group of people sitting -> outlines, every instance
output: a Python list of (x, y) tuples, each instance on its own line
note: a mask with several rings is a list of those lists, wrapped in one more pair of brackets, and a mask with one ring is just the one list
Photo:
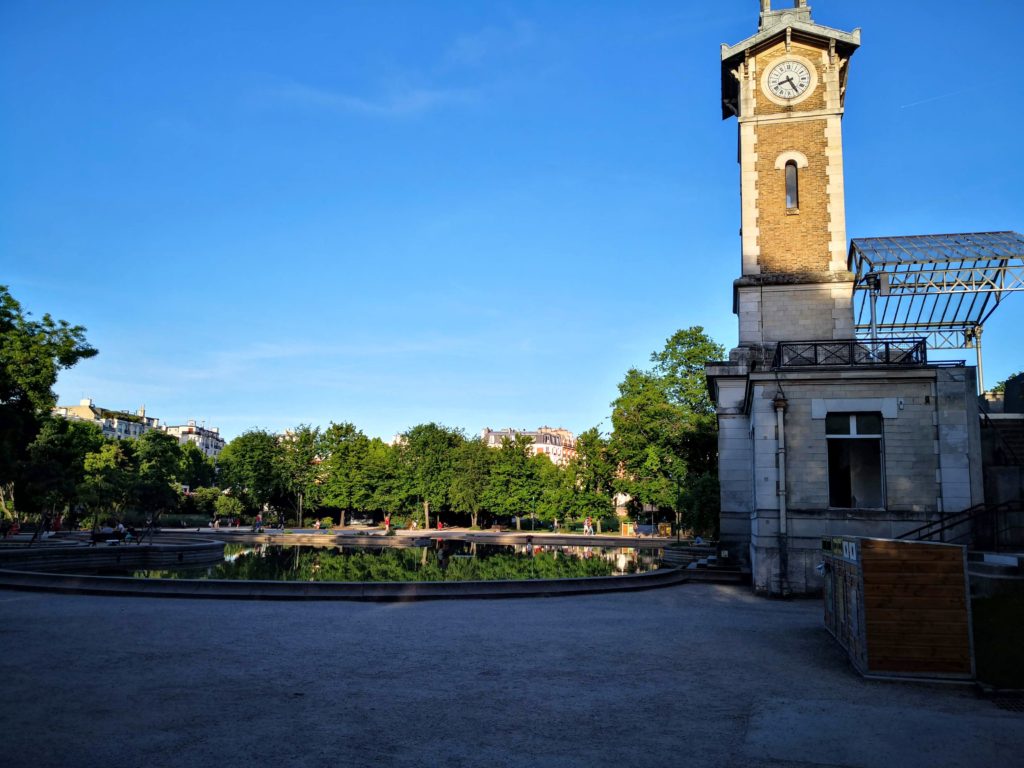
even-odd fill
[(94, 530), (92, 534), (93, 543), (100, 541), (110, 541), (115, 540), (126, 543), (138, 540), (138, 535), (136, 530), (132, 525), (125, 526), (123, 522), (118, 521), (113, 526), (110, 521), (104, 521), (99, 528)]

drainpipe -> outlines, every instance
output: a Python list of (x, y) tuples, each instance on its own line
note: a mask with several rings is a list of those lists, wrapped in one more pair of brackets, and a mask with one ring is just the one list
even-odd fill
[(773, 399), (777, 420), (777, 446), (778, 484), (777, 491), (779, 518), (779, 532), (782, 537), (787, 535), (786, 477), (785, 422), (784, 415), (788, 404), (784, 395), (780, 390)]
[(786, 478), (785, 420), (784, 415), (788, 404), (783, 392), (780, 388), (773, 400), (777, 421), (777, 448), (778, 482), (777, 492), (779, 519), (779, 532), (778, 536), (779, 550), (779, 580), (780, 592), (784, 597), (790, 593), (788, 574), (788, 550)]

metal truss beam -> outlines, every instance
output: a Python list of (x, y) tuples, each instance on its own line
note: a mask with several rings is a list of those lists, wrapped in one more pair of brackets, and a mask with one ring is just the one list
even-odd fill
[(921, 269), (920, 271), (896, 271), (884, 273), (880, 291), (880, 296), (903, 294), (910, 295), (945, 293), (1009, 292), (1024, 291), (1024, 265), (1013, 266)]

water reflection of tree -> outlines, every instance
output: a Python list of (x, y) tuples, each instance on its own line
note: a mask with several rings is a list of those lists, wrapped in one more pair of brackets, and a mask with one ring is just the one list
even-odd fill
[(507, 553), (498, 553), (485, 557), (457, 556), (450, 552), (439, 553), (429, 549), (384, 550), (377, 552), (342, 552), (327, 550), (297, 551), (293, 547), (265, 553), (241, 553), (234, 561), (221, 564), (210, 570), (209, 577), (232, 579), (359, 582), (505, 580), (568, 578), (613, 575), (617, 570), (614, 564), (602, 558), (585, 559), (573, 557), (558, 557), (555, 552), (537, 552), (531, 557)]
[(657, 551), (648, 550), (536, 545), (530, 555), (524, 546), (481, 544), (439, 540), (431, 547), (369, 550), (348, 548), (336, 549), (302, 547), (229, 545), (225, 550), (226, 561), (208, 568), (134, 572), (136, 577), (173, 579), (198, 578), (242, 580), (372, 582), (506, 580), (573, 578), (633, 573), (656, 567)]

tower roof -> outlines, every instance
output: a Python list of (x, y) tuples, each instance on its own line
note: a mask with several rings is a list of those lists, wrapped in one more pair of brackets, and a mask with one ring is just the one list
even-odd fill
[(860, 44), (861, 32), (859, 28), (846, 32), (817, 24), (811, 19), (811, 9), (804, 0), (794, 0), (792, 7), (772, 10), (770, 0), (761, 0), (759, 31), (754, 35), (732, 46), (721, 44), (722, 72), (722, 99), (723, 119), (735, 116), (738, 96), (738, 83), (732, 72), (741, 61), (787, 37), (792, 40), (834, 46), (840, 56), (848, 57)]
[(875, 330), (893, 338), (927, 338), (930, 347), (938, 349), (967, 348), (977, 343), (984, 323), (1010, 294), (1024, 291), (1024, 235), (1011, 231), (999, 232), (864, 238), (850, 240), (849, 267), (855, 274), (855, 329), (861, 337), (870, 334), (873, 314)]

